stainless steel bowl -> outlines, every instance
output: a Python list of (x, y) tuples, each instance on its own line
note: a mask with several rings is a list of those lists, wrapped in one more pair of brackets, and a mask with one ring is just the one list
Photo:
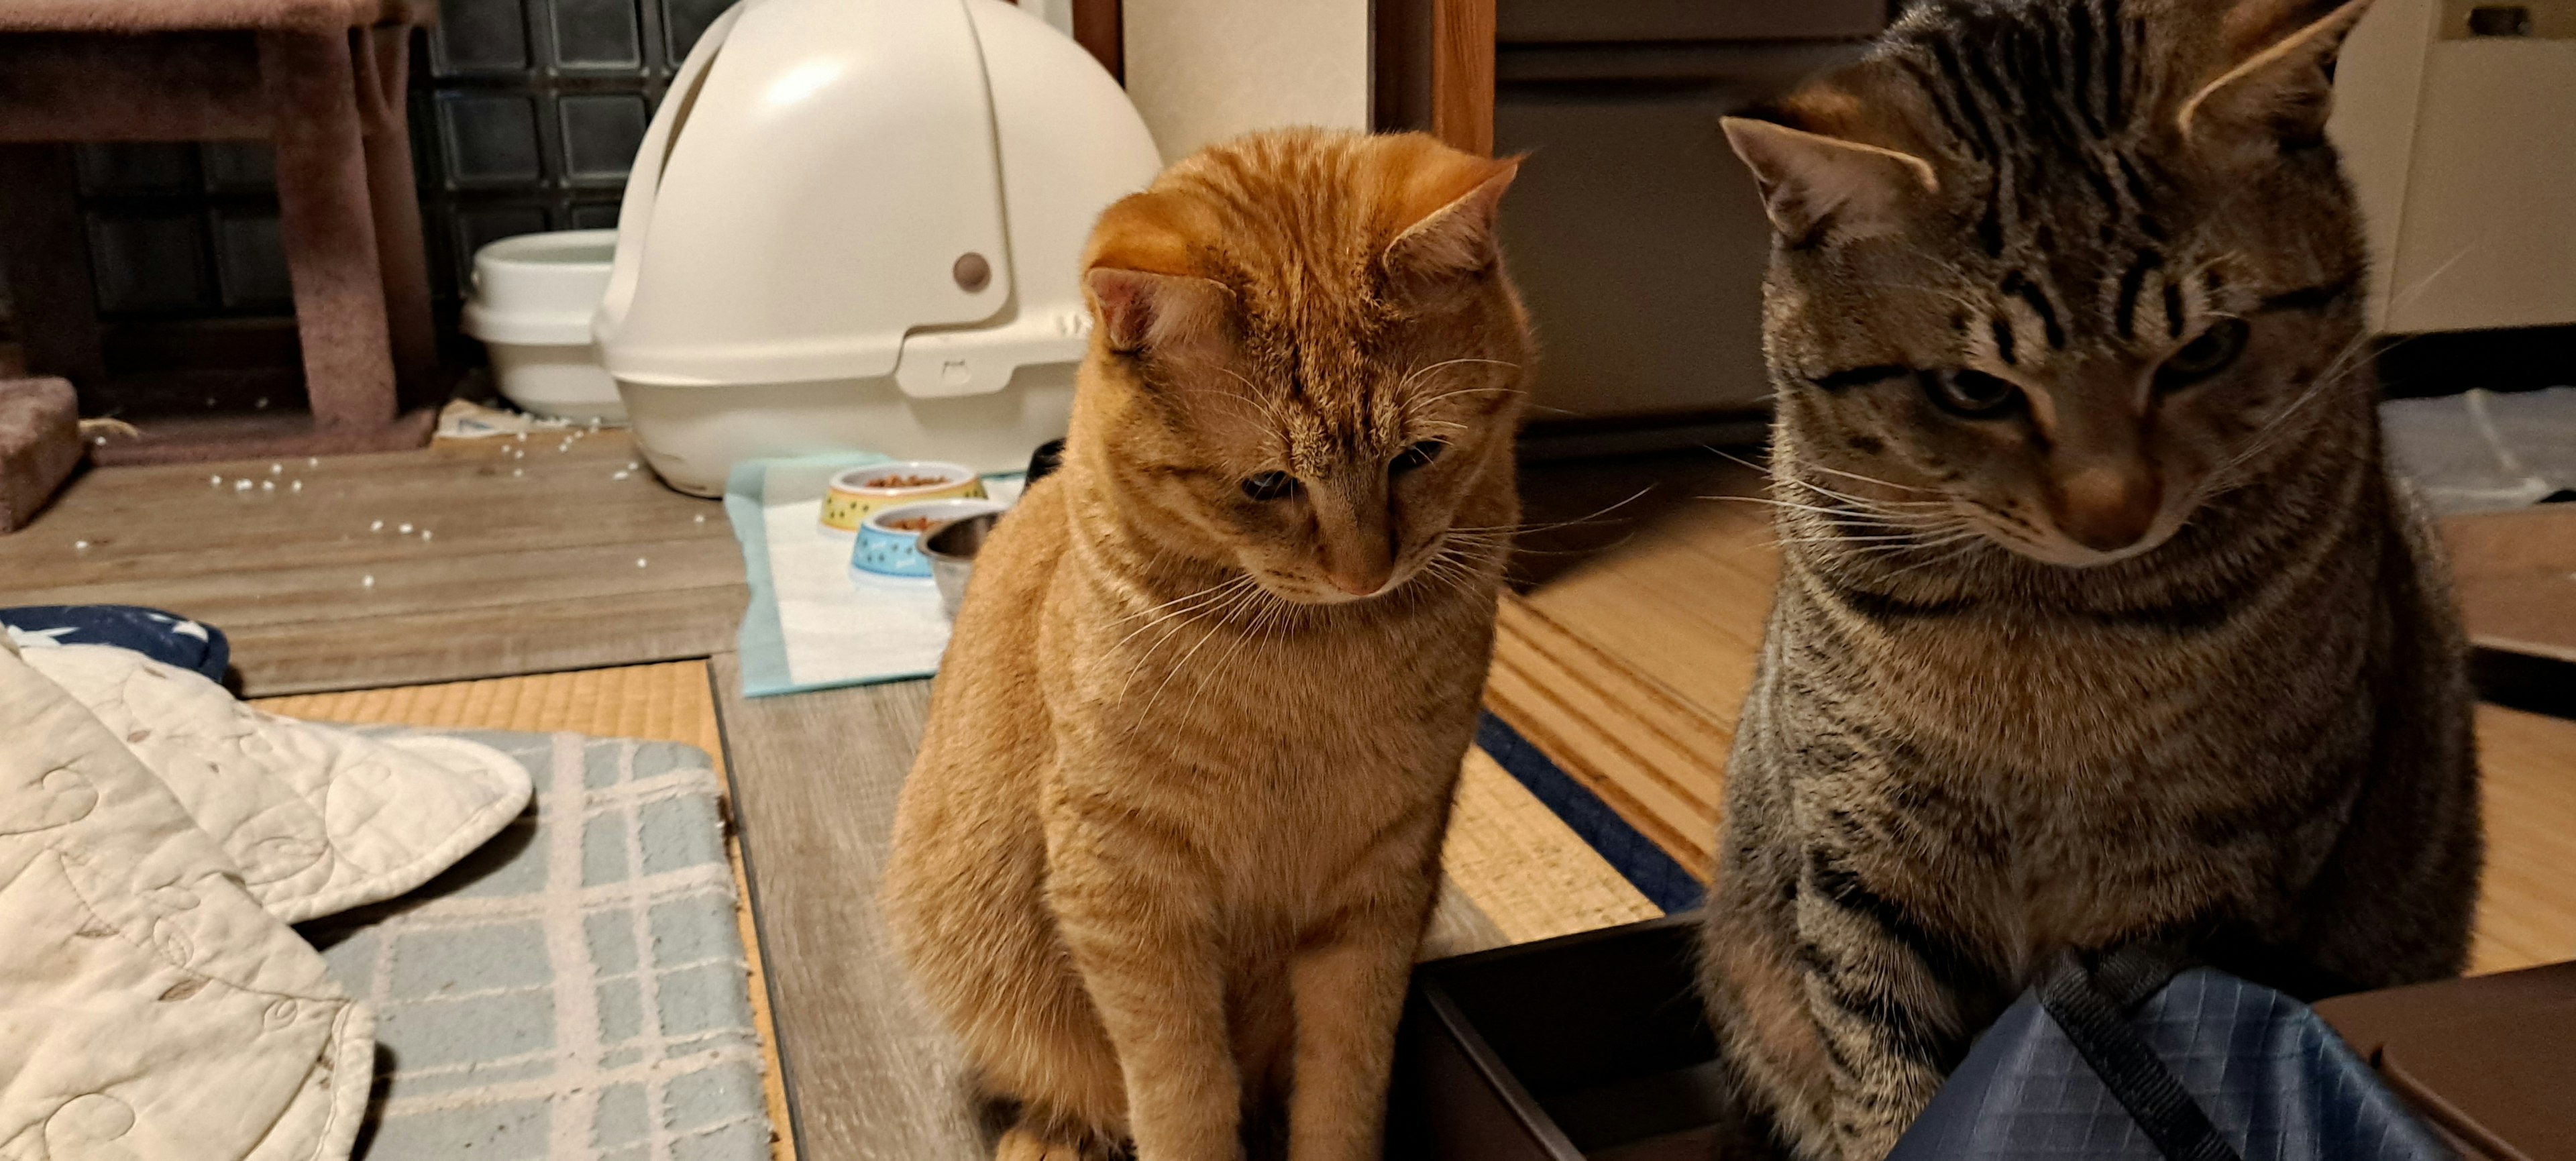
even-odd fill
[(936, 525), (922, 534), (918, 542), (919, 552), (930, 561), (932, 575), (941, 595), (944, 611), (953, 620), (965, 593), (974, 561), (1002, 514), (997, 512), (974, 515)]

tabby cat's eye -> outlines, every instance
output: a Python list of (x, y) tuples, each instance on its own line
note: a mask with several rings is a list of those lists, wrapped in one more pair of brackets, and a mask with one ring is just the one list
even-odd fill
[(1298, 486), (1298, 480), (1284, 472), (1275, 470), (1260, 473), (1245, 479), (1241, 482), (1242, 491), (1253, 500), (1270, 501), (1284, 498), (1294, 493)]
[(2024, 401), (2020, 389), (1999, 377), (1975, 370), (1957, 369), (1921, 372), (1920, 377), (1923, 390), (1936, 405), (1953, 414), (1968, 418), (1996, 418), (2008, 413)]
[(2242, 319), (2222, 318), (2213, 323), (2165, 360), (2154, 376), (2158, 391), (2172, 391), (2206, 380), (2231, 366), (2243, 352), (2250, 328)]
[(1398, 454), (1390, 463), (1389, 469), (1390, 475), (1399, 475), (1427, 465), (1437, 459), (1445, 449), (1445, 443), (1437, 440), (1426, 440), (1411, 445)]

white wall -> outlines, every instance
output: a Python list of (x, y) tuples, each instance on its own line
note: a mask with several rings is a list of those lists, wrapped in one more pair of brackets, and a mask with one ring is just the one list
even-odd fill
[(1125, 0), (1123, 22), (1127, 90), (1167, 160), (1179, 159), (1214, 141), (1255, 129), (1295, 124), (1365, 130), (1369, 115), (1370, 0)]
[(2374, 326), (2385, 330), (2415, 138), (2425, 65), (2442, 13), (2438, 0), (2378, 0), (2354, 29), (2343, 48), (2336, 76), (2334, 109), (2327, 128), (2355, 190), (2372, 259), (2369, 316)]
[(2428, 59), (2394, 268), (2387, 329), (2399, 332), (2576, 323), (2576, 39), (2494, 39), (2437, 41)]
[(2372, 318), (2384, 332), (2413, 332), (2576, 322), (2576, 0), (2528, 0), (2536, 35), (2528, 38), (2471, 38), (2466, 35), (2467, 0), (2379, 0), (2348, 40), (2337, 76), (2336, 111), (2329, 127), (2356, 187), (2374, 260)]

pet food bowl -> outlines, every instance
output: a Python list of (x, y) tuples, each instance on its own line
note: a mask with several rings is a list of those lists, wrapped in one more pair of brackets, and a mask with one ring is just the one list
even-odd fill
[(900, 505), (877, 510), (861, 524), (854, 544), (851, 566), (852, 572), (894, 577), (925, 578), (933, 576), (931, 561), (918, 550), (921, 534), (947, 522), (1004, 510), (1002, 504), (984, 499), (942, 499)]
[(921, 535), (917, 549), (930, 563), (933, 578), (939, 589), (944, 611), (951, 619), (955, 617), (962, 601), (975, 559), (1001, 516), (999, 511), (958, 518), (936, 526)]
[(827, 534), (854, 535), (868, 516), (887, 507), (921, 501), (952, 498), (980, 499), (987, 495), (977, 474), (962, 465), (932, 461), (899, 461), (849, 469), (833, 476), (821, 510), (820, 525)]
[(486, 343), (498, 391), (520, 408), (537, 415), (577, 421), (624, 422), (627, 413), (615, 381), (602, 366), (592, 335), (592, 320), (608, 285), (616, 243), (615, 230), (578, 230), (518, 235), (483, 246), (474, 257), (472, 296), (462, 310), (461, 330)]

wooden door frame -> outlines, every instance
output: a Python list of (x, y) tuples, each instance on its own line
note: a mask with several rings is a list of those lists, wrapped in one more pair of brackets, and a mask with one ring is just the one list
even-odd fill
[(1425, 130), (1459, 149), (1490, 155), (1494, 142), (1493, 120), (1496, 79), (1496, 0), (1375, 0), (1373, 7), (1373, 62), (1372, 125), (1382, 131)]
[[(1495, 86), (1496, 0), (1372, 0), (1372, 125), (1380, 130), (1425, 129), (1455, 147), (1479, 154), (1492, 153)], [(1073, 0), (1074, 37), (1119, 81), (1124, 84), (1123, 0)]]
[(1124, 84), (1123, 23), (1123, 0), (1073, 0), (1072, 10), (1074, 39), (1100, 62), (1113, 78)]

